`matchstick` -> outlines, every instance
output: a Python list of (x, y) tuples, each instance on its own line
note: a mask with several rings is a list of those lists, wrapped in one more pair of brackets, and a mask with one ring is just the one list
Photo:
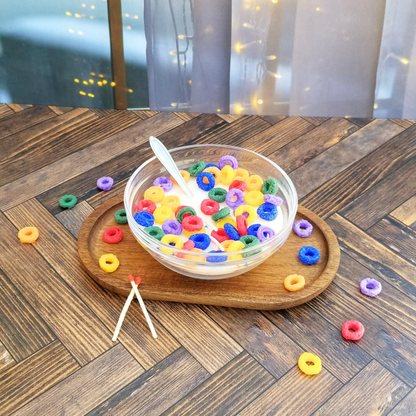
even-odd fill
[(134, 294), (135, 294), (134, 289), (132, 289), (125, 303), (118, 321), (113, 335), (112, 341), (117, 341), (118, 336), (123, 322), (131, 302), (133, 300)]
[(130, 281), (137, 298), (141, 307), (149, 327), (154, 338), (157, 338), (157, 335), (153, 325), (142, 298), (137, 288), (140, 283), (141, 279), (140, 277), (136, 277), (136, 278), (135, 282), (133, 276), (130, 275), (129, 278)]

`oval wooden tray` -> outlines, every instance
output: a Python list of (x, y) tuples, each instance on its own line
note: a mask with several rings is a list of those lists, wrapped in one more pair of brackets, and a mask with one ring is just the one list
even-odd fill
[[(256, 268), (244, 274), (231, 278), (220, 280), (200, 280), (178, 274), (163, 266), (151, 257), (135, 240), (127, 224), (117, 225), (114, 219), (114, 213), (123, 207), (123, 197), (119, 196), (102, 205), (89, 216), (81, 227), (78, 240), (78, 251), (83, 266), (95, 281), (108, 290), (127, 296), (130, 292), (131, 286), (127, 278), (129, 274), (142, 277), (140, 292), (143, 298), (148, 299), (264, 310), (273, 310), (290, 308), (304, 303), (319, 295), (332, 281), (338, 268), (340, 259), (340, 251), (336, 236), (323, 220), (307, 209), (299, 205), (296, 220), (306, 219), (315, 226), (312, 235), (307, 238), (300, 238), (292, 231), (287, 241), (276, 253)], [(298, 250), (305, 245), (310, 245), (320, 249), (321, 257), (316, 265), (306, 266), (298, 260)], [(114, 253), (120, 261), (120, 267), (113, 273), (106, 273), (99, 267), (98, 260), (103, 253)], [(304, 275), (306, 282), (305, 288), (296, 292), (288, 292), (283, 285), (284, 278), (294, 273)], [(117, 244), (106, 244), (102, 238), (103, 231), (111, 226), (119, 226), (123, 232), (123, 240)]]

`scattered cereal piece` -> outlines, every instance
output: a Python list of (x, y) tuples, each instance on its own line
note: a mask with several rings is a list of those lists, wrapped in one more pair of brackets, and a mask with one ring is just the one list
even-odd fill
[(287, 290), (292, 292), (300, 290), (305, 287), (305, 279), (302, 275), (294, 274), (286, 277), (284, 281), (284, 286)]
[(109, 191), (113, 185), (114, 184), (114, 180), (110, 177), (102, 177), (97, 180), (97, 187), (102, 190), (107, 191)]
[(298, 361), (298, 365), (300, 370), (307, 375), (314, 375), (319, 374), (322, 368), (322, 366), (320, 358), (315, 355), (311, 353), (305, 352), (299, 357)]
[(369, 278), (365, 278), (367, 279), (363, 279), (360, 283), (360, 286), (361, 292), (365, 295), (372, 297), (374, 297), (380, 294), (382, 289), (382, 287), (381, 283), (374, 279)]
[(295, 233), (299, 236), (304, 238), (310, 236), (313, 230), (313, 226), (307, 220), (303, 219), (300, 220), (294, 223), (293, 229)]
[(35, 227), (26, 227), (21, 229), (18, 233), (18, 237), (21, 243), (32, 243), (36, 241), (37, 240), (39, 236), (39, 232), (37, 228)]
[(111, 273), (115, 271), (116, 271), (119, 266), (119, 261), (115, 255), (111, 254), (104, 254), (100, 257), (99, 262), (99, 264), (102, 269), (106, 272)]
[(60, 198), (59, 203), (62, 208), (67, 209), (74, 207), (77, 202), (77, 198), (73, 195), (65, 195)]
[(103, 236), (103, 240), (108, 243), (113, 244), (117, 243), (121, 241), (123, 237), (123, 234), (121, 229), (117, 227), (111, 227), (104, 231)]
[(320, 258), (320, 254), (319, 250), (314, 247), (310, 246), (303, 246), (299, 251), (299, 257), (300, 261), (304, 264), (311, 265), (316, 263)]
[(118, 224), (125, 224), (128, 222), (126, 213), (125, 209), (121, 209), (117, 211), (116, 212), (114, 216), (115, 220)]
[(342, 335), (345, 339), (349, 340), (356, 341), (360, 340), (364, 334), (364, 327), (359, 321), (351, 320), (345, 322), (342, 327)]

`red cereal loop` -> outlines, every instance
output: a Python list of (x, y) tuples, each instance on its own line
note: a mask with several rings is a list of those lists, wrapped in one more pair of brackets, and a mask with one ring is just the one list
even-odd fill
[(123, 235), (122, 231), (120, 228), (116, 227), (111, 227), (104, 231), (103, 236), (103, 240), (108, 243), (113, 244), (117, 243), (122, 240)]
[(221, 242), (225, 241), (229, 239), (228, 235), (226, 234), (223, 228), (218, 228), (218, 230), (217, 231), (213, 230), (211, 233), (211, 236), (221, 243)]
[[(191, 251), (195, 246), (195, 245), (194, 241), (190, 240), (189, 240), (185, 242), (182, 248), (184, 250), (186, 250)], [(184, 258), (184, 254), (182, 253), (177, 253), (177, 257), (182, 258)]]
[(230, 190), (234, 188), (241, 190), (243, 193), (246, 190), (247, 186), (246, 182), (239, 180), (235, 180), (230, 184), (229, 189)]
[(197, 216), (193, 215), (185, 216), (182, 222), (182, 226), (185, 230), (190, 231), (197, 231), (202, 229), (203, 228), (203, 224), (202, 219)]
[(240, 215), (236, 217), (237, 230), (241, 237), (247, 235), (247, 220), (245, 216), (241, 215)]
[(180, 206), (176, 209), (175, 214), (175, 218), (177, 216), (178, 212), (182, 209), (188, 207), (186, 206)]
[(342, 327), (342, 335), (345, 339), (350, 340), (357, 341), (361, 339), (364, 334), (365, 329), (361, 322), (353, 320), (344, 323)]
[(201, 203), (201, 212), (207, 215), (212, 215), (217, 212), (219, 211), (220, 207), (219, 203), (211, 199), (204, 199)]
[(148, 200), (141, 200), (136, 206), (136, 211), (138, 212), (145, 211), (151, 213), (152, 215), (156, 208), (156, 204), (152, 201)]

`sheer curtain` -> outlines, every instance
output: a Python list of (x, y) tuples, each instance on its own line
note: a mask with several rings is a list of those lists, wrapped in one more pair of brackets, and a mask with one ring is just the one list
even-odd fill
[(205, 112), (227, 112), (241, 114), (262, 114), (324, 116), (416, 118), (416, 0), (149, 0), (145, 0), (145, 14), (150, 101), (151, 109)]

